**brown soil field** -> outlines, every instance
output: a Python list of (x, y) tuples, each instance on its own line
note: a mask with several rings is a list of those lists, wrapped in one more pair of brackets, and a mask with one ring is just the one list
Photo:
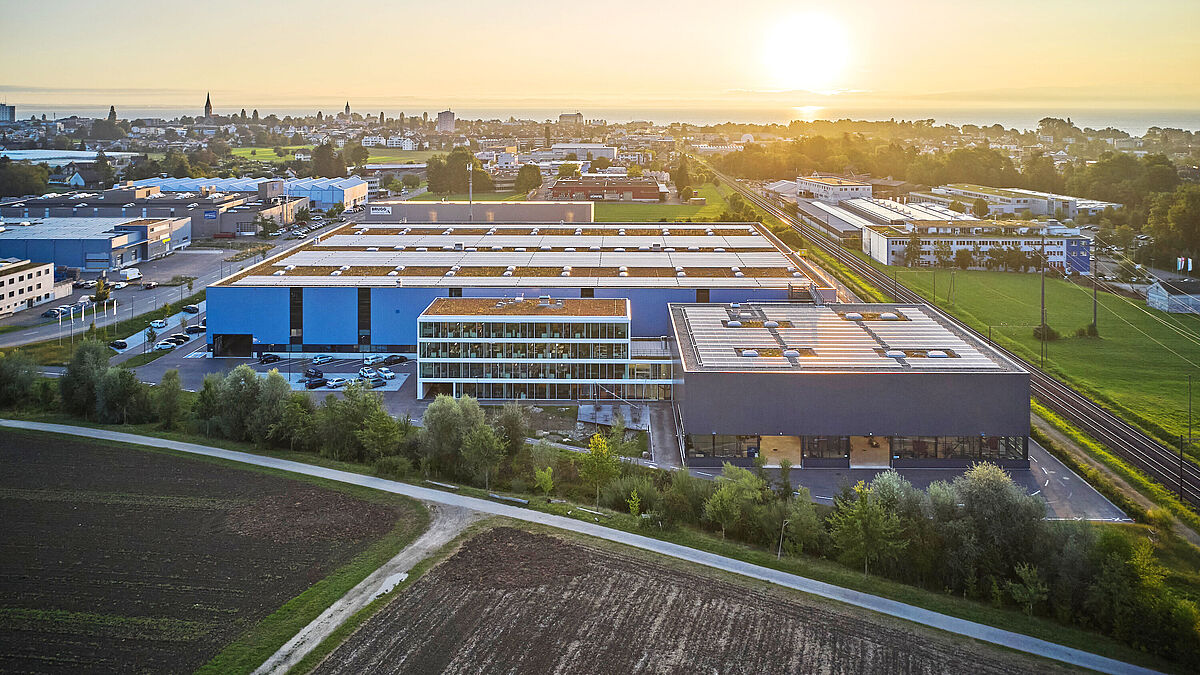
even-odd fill
[(393, 599), (316, 667), (319, 673), (685, 673), (973, 673), (1054, 673), (1067, 671), (1047, 662), (808, 596), (639, 553), (618, 553), (570, 540), (508, 528), (497, 528), (468, 539), (459, 550)]
[(299, 481), (163, 453), (43, 435), (0, 431), (0, 626), (0, 672), (192, 672), (259, 621), (344, 564), (420, 508), (396, 502), (378, 503)]

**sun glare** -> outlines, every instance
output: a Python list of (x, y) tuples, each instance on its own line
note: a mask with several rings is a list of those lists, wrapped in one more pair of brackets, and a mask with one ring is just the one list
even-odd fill
[(826, 14), (813, 12), (789, 16), (775, 24), (765, 36), (763, 51), (764, 66), (773, 86), (785, 89), (800, 89), (821, 92), (843, 88), (843, 79), (852, 51), (849, 33), (840, 21)]

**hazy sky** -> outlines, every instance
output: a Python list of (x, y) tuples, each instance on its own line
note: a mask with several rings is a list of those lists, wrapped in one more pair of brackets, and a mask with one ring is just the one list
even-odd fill
[(351, 99), (361, 110), (386, 101), (484, 105), (701, 105), (708, 102), (743, 103), (920, 105), (933, 101), (990, 105), (1029, 105), (1068, 101), (1078, 105), (1181, 108), (1200, 106), (1200, 0), (859, 0), (855, 2), (750, 0), (739, 3), (607, 0), (598, 2), (494, 0), (387, 1), (328, 0), (168, 2), (0, 0), (4, 38), (0, 43), (0, 93), (21, 104), (123, 103), (168, 105), (194, 102), (210, 89), (218, 105), (259, 106)]

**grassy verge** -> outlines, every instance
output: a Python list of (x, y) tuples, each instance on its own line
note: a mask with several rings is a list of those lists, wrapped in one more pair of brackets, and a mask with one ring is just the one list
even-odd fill
[[(147, 328), (151, 319), (169, 317), (181, 311), (184, 305), (197, 303), (204, 300), (206, 291), (202, 291), (177, 301), (166, 304), (143, 314), (139, 315), (97, 328), (95, 332), (77, 333), (74, 342), (84, 339), (93, 338), (106, 342), (115, 339), (124, 339)], [(20, 346), (18, 349), (32, 357), (39, 365), (65, 365), (70, 358), (73, 348), (73, 343), (69, 338), (56, 339)]]
[(733, 189), (724, 185), (718, 186), (711, 183), (707, 183), (696, 188), (696, 196), (705, 198), (706, 204), (672, 204), (641, 202), (616, 202), (598, 201), (595, 205), (595, 219), (599, 222), (631, 222), (668, 220), (673, 221), (706, 220), (718, 217), (728, 206), (726, 197)]
[[(601, 519), (571, 503), (550, 503), (546, 499), (525, 493), (492, 491), (528, 499), (531, 510), (589, 522), (598, 522), (607, 527), (638, 534), (878, 596), (952, 616), (1031, 636), (1108, 657), (1157, 669), (1172, 670), (1172, 663), (1125, 646), (1108, 637), (1047, 619), (905, 584), (880, 577), (866, 575), (829, 560), (806, 556), (776, 559), (774, 553), (730, 540), (690, 527), (663, 529), (645, 526), (643, 519), (601, 508), (609, 517)], [(251, 445), (174, 432), (164, 432), (149, 425), (127, 426), (86, 423), (61, 414), (26, 413), (9, 415), (16, 418), (110, 429), (226, 448), (369, 475), (374, 475), (370, 467), (332, 460), (305, 453), (281, 451), (258, 452)], [(488, 491), (470, 486), (461, 486), (455, 493), (493, 502)], [(1195, 558), (1181, 555), (1176, 564), (1192, 565)], [(1096, 527), (1138, 528), (1143, 526), (1105, 524)], [(431, 486), (415, 479), (423, 487)]]
[(350, 617), (333, 631), (294, 666), (288, 671), (288, 675), (300, 675), (310, 672), (354, 633), (362, 625), (382, 609), (391, 601), (422, 578), (425, 574), (451, 555), (467, 540), (486, 530), (509, 523), (507, 518), (491, 518), (473, 524), (433, 554), (420, 561), (408, 572), (408, 576), (388, 593), (375, 599)]
[(134, 356), (120, 363), (119, 365), (126, 368), (136, 368), (152, 362), (174, 350), (163, 350), (151, 349), (151, 350)]
[[(1031, 403), (1033, 412), (1045, 420), (1081, 447), (1092, 457), (1113, 471), (1149, 499), (1169, 512), (1194, 531), (1200, 534), (1200, 516), (1162, 485), (1112, 453), (1099, 443), (1073, 426), (1049, 409), (1035, 401)], [(1090, 483), (1091, 478), (1085, 475)], [(1091, 483), (1099, 489), (1099, 485)]]

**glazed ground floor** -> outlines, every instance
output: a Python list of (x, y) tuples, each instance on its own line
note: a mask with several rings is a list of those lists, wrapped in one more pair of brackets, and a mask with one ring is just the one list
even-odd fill
[(934, 466), (961, 466), (980, 461), (989, 461), (1005, 466), (1025, 466), (1028, 462), (1028, 436), (879, 436), (873, 435), (809, 436), (691, 434), (685, 434), (684, 441), (687, 463), (691, 466), (719, 466), (726, 462), (741, 465), (752, 464), (757, 457), (765, 457), (767, 466), (779, 466), (784, 459), (797, 468), (872, 468)]

